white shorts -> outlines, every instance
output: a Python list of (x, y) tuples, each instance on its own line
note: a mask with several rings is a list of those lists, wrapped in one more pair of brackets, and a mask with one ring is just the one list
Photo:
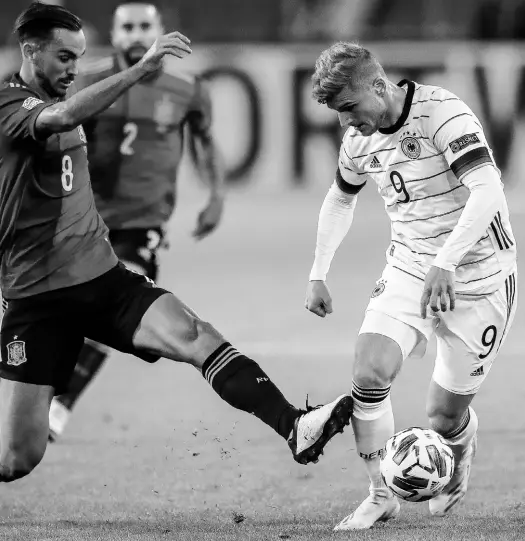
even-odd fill
[(517, 303), (517, 273), (513, 273), (506, 279), (501, 289), (491, 294), (473, 298), (457, 296), (454, 311), (433, 313), (429, 307), (426, 320), (420, 317), (420, 301), (423, 289), (423, 281), (388, 264), (372, 293), (359, 334), (372, 333), (389, 337), (400, 346), (404, 359), (410, 355), (424, 354), (428, 339), (435, 333), (437, 341), (437, 354), (433, 376), (434, 381), (448, 391), (463, 395), (476, 393), (487, 375), (507, 335), (515, 314)]

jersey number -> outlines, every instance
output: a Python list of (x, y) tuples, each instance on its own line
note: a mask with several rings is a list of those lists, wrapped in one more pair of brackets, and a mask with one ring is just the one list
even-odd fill
[(410, 196), (406, 188), (405, 182), (400, 173), (396, 171), (392, 171), (390, 174), (390, 180), (393, 187), (396, 193), (403, 195), (403, 198), (398, 200), (398, 203), (408, 203), (410, 200)]
[(62, 158), (62, 169), (61, 180), (63, 189), (68, 192), (72, 190), (74, 174), (73, 173), (73, 165), (71, 157), (66, 154)]
[(134, 149), (131, 147), (136, 138), (138, 134), (138, 125), (132, 122), (127, 122), (123, 128), (124, 138), (120, 146), (120, 151), (122, 155), (130, 156), (134, 154)]
[(492, 351), (496, 342), (497, 332), (497, 328), (493, 325), (489, 325), (484, 331), (482, 335), (481, 342), (484, 347), (489, 348), (487, 352), (477, 356), (481, 359), (488, 357)]

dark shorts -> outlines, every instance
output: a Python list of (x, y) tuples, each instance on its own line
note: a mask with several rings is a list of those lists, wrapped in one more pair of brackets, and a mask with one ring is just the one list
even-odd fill
[(123, 261), (132, 263), (141, 268), (146, 276), (155, 281), (158, 276), (158, 259), (157, 254), (159, 249), (166, 247), (165, 235), (163, 229), (159, 228), (140, 229), (110, 230), (109, 239), (118, 258)]
[(121, 263), (100, 277), (86, 283), (7, 302), (7, 308), (3, 317), (0, 337), (1, 349), (0, 378), (28, 383), (53, 386), (57, 395), (66, 390), (85, 337), (126, 353), (130, 353), (149, 362), (155, 362), (159, 358), (136, 349), (133, 344), (133, 337), (144, 314), (156, 299), (168, 292), (158, 287), (149, 279), (127, 268)]

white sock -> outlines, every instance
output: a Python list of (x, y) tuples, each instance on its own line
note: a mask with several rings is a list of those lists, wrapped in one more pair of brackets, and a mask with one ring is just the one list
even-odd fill
[(352, 421), (358, 454), (364, 461), (370, 481), (370, 490), (382, 489), (386, 488), (383, 482), (380, 472), (380, 456), (388, 439), (394, 434), (395, 429), (394, 420), (390, 397), (390, 387), (379, 389), (368, 389), (358, 386), (354, 381), (352, 393), (354, 400), (354, 407)]

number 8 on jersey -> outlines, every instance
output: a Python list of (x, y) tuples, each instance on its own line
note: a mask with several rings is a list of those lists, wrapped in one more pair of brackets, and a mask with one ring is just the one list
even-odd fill
[(73, 172), (73, 163), (71, 157), (66, 154), (62, 158), (62, 172), (61, 176), (62, 186), (64, 190), (68, 192), (72, 190), (73, 184), (74, 173)]

